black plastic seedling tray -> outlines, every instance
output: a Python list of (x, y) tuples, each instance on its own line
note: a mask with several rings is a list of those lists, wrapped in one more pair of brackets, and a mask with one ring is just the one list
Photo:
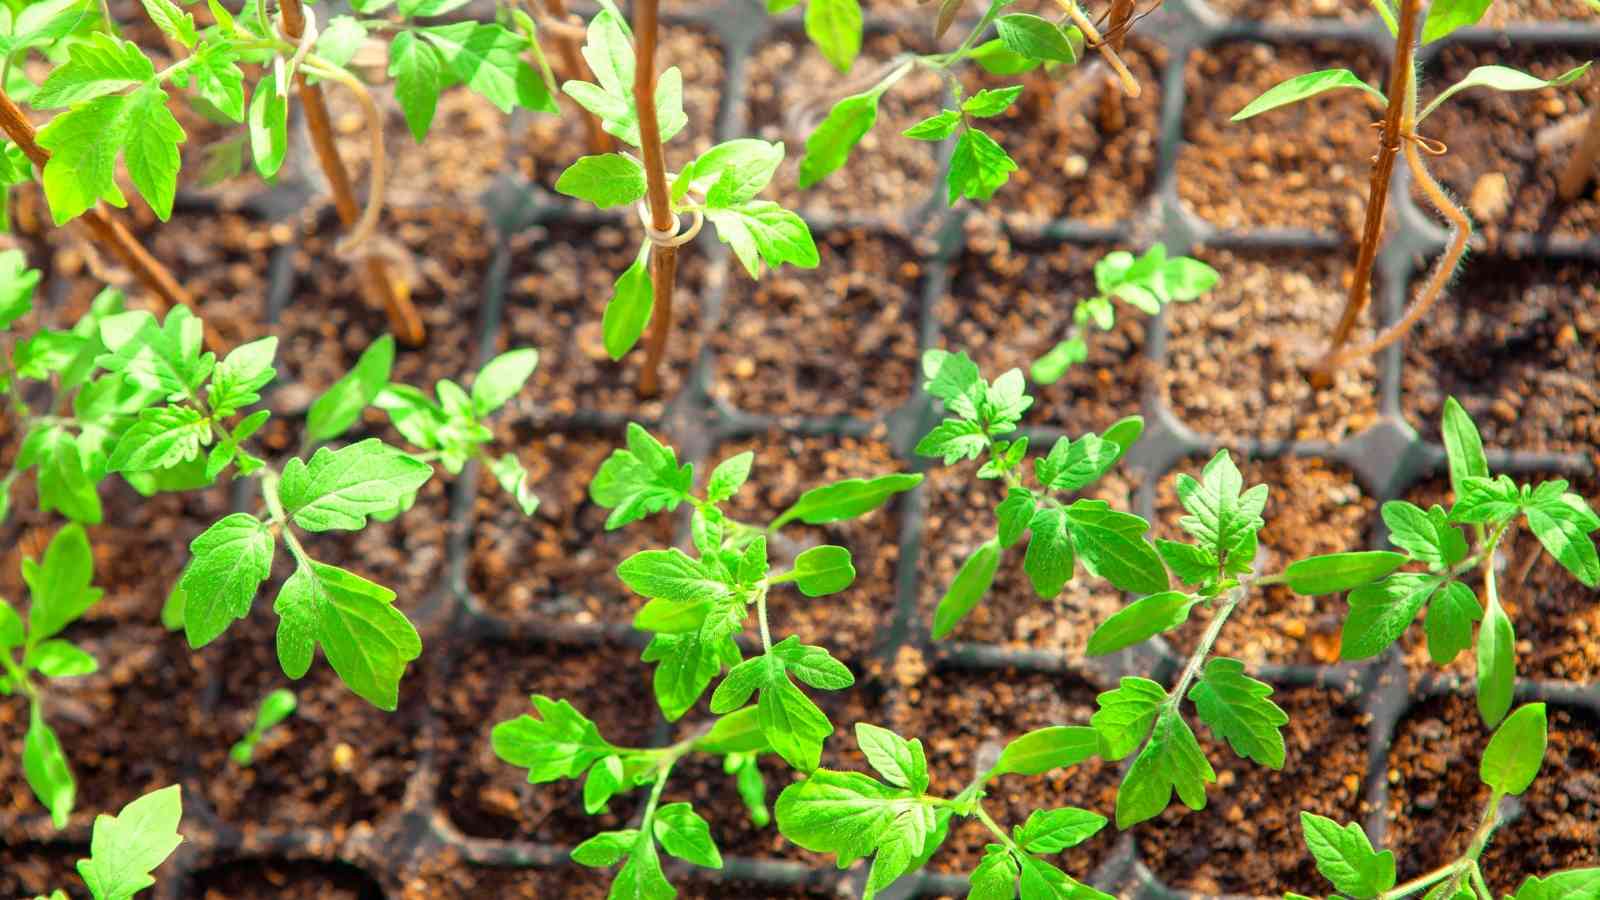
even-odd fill
[[(155, 897), (189, 896), (193, 878), (215, 867), (257, 859), (312, 860), (363, 871), (373, 888), (395, 897), (426, 861), (454, 855), (462, 866), (546, 869), (569, 865), (566, 846), (467, 837), (452, 824), (440, 798), (441, 763), (430, 737), (442, 724), (429, 717), (401, 808), (378, 822), (346, 831), (239, 829), (221, 820), (196, 790), (186, 791), (185, 842)], [(1237, 38), (1285, 45), (1325, 39), (1364, 43), (1386, 58), (1391, 43), (1378, 20), (1281, 25), (1222, 19), (1197, 0), (1167, 0), (1162, 10), (1139, 24), (1139, 37), (1164, 45), (1158, 174), (1146, 204), (1156, 211), (1156, 229), (1063, 220), (1010, 235), (1030, 247), (1077, 243), (1139, 247), (1161, 239), (1173, 254), (1205, 247), (1353, 253), (1341, 235), (1286, 229), (1218, 230), (1187, 211), (1176, 190), (1175, 162), (1181, 145), (1186, 62), (1194, 51)], [(1401, 415), (1402, 354), (1397, 346), (1382, 354), (1376, 382), (1378, 424), (1341, 442), (1221, 441), (1182, 424), (1156, 389), (1146, 385), (1140, 408), (1146, 432), (1123, 466), (1137, 478), (1136, 511), (1153, 517), (1157, 485), (1188, 459), (1226, 447), (1243, 458), (1322, 457), (1353, 470), (1367, 496), (1380, 503), (1443, 471), (1443, 449), (1421, 439)], [(721, 275), (708, 278), (699, 322), (683, 321), (677, 327), (701, 332), (700, 352), (683, 390), (635, 418), (664, 431), (684, 456), (701, 463), (719, 442), (781, 430), (800, 435), (876, 436), (889, 442), (907, 467), (929, 469), (910, 449), (936, 417), (931, 400), (917, 388), (905, 405), (866, 416), (777, 417), (732, 408), (711, 395), (716, 353), (706, 339), (722, 322), (724, 284), (744, 275), (708, 234), (690, 252), (705, 254)], [(931, 642), (918, 600), (930, 558), (962, 556), (969, 548), (948, 545), (925, 527), (928, 483), (878, 515), (898, 515), (900, 541), (894, 610), (872, 655), (885, 664), (909, 646), (938, 670), (1069, 672), (1103, 690), (1130, 673), (1171, 680), (1183, 663), (1161, 639), (1099, 660), (1069, 659), (1057, 652), (953, 641)], [(406, 607), (425, 637), (425, 657), (442, 687), (463, 650), (485, 641), (511, 642), (533, 658), (557, 649), (643, 641), (623, 625), (533, 625), (496, 618), (467, 589), (478, 471), (470, 469), (453, 484), (448, 562), (430, 595)], [(1414, 681), (1394, 649), (1367, 665), (1257, 665), (1252, 672), (1279, 688), (1313, 685), (1340, 690), (1371, 717), (1363, 793), (1367, 830), (1376, 843), (1387, 833), (1388, 753), (1398, 724), (1416, 702), (1439, 693), (1471, 691), (1457, 679), (1431, 672)], [(962, 220), (985, 210), (945, 210), (940, 182), (901, 220), (815, 215), (812, 228), (847, 227), (913, 237), (924, 271), (919, 331), (923, 348), (948, 345), (932, 309), (950, 288), (952, 268), (968, 237)], [(509, 238), (526, 229), (564, 223), (617, 223), (621, 218), (575, 211), (564, 199), (509, 177), (484, 200), (499, 243), (484, 278), (477, 363), (497, 348), (513, 259)], [(665, 20), (715, 34), (722, 47), (726, 77), (716, 128), (721, 140), (745, 134), (745, 71), (756, 45), (779, 32), (793, 35), (798, 15), (768, 17), (757, 2), (729, 0), (721, 5), (667, 11)], [(1402, 227), (1393, 229), (1379, 260), (1378, 316), (1392, 322), (1407, 300), (1407, 287), (1445, 243), (1443, 232), (1411, 203), (1404, 173), (1399, 172), (1390, 206)], [(759, 859), (729, 858), (721, 877), (774, 887), (805, 884), (858, 896), (865, 874)], [(1600, 28), (1563, 24), (1468, 30), (1452, 40), (1480, 45), (1555, 44), (1600, 52)], [(1126, 833), (1090, 881), (1121, 896), (1174, 897), (1142, 861), (1134, 838)], [(616, 432), (630, 416), (591, 409), (555, 415), (535, 396), (523, 396), (513, 410), (539, 430)], [(1600, 235), (1579, 242), (1509, 234), (1500, 252), (1524, 257), (1600, 261)], [(1496, 471), (1588, 473), (1592, 463), (1581, 453), (1490, 454)], [(1521, 680), (1518, 694), (1600, 714), (1600, 685)], [(315, 190), (304, 182), (289, 182), (247, 204), (263, 221), (293, 218)], [(275, 253), (265, 316), (272, 322), (294, 297), (292, 246)], [(965, 880), (926, 872), (905, 878), (885, 897), (964, 895)], [(930, 9), (869, 16), (868, 32), (929, 28)], [(1149, 327), (1142, 352), (1158, 367), (1166, 360), (1167, 324), (1159, 317)], [(42, 841), (55, 839), (42, 822), (29, 819), (8, 829)], [(885, 678), (885, 709), (901, 702), (902, 687)], [(1026, 431), (1037, 446), (1062, 432), (1037, 427)], [(219, 776), (190, 767), (190, 783)], [(188, 210), (205, 210), (210, 201), (187, 197)], [(198, 699), (215, 710), (218, 690)], [(1076, 296), (1059, 297), (1063, 316)], [(1369, 533), (1382, 533), (1375, 514)]]

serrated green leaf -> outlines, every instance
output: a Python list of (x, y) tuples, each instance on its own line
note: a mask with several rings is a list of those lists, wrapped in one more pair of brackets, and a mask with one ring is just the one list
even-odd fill
[(1157, 717), (1148, 742), (1128, 771), (1117, 794), (1116, 817), (1118, 827), (1124, 829), (1160, 814), (1168, 805), (1174, 792), (1189, 809), (1199, 810), (1205, 806), (1205, 784), (1217, 780), (1186, 721), (1169, 707)]
[(693, 479), (693, 469), (689, 464), (678, 465), (674, 450), (662, 444), (636, 423), (630, 423), (627, 432), (628, 448), (615, 450), (602, 465), (590, 485), (589, 495), (597, 504), (612, 511), (605, 524), (608, 531), (663, 510), (672, 510), (689, 497)]
[(927, 763), (921, 742), (917, 739), (906, 740), (888, 729), (862, 722), (855, 725), (856, 742), (871, 766), (890, 784), (920, 794), (928, 787)]
[(947, 179), (947, 203), (953, 206), (956, 200), (962, 198), (983, 201), (989, 200), (999, 188), (1009, 180), (1010, 173), (1017, 170), (1017, 166), (1004, 149), (987, 134), (980, 129), (969, 127), (962, 132), (948, 168)]
[(720, 599), (730, 593), (730, 586), (707, 566), (675, 548), (664, 550), (647, 550), (636, 553), (617, 567), (617, 575), (629, 589), (649, 598), (658, 598), (676, 602), (689, 602)]
[(145, 82), (155, 75), (154, 66), (135, 44), (97, 31), (66, 47), (68, 59), (53, 70), (31, 99), (31, 105), (40, 109), (64, 107), (123, 90)]
[(395, 99), (401, 107), (409, 129), (415, 140), (420, 143), (425, 139), (434, 116), (442, 86), (443, 62), (434, 48), (418, 38), (414, 31), (399, 31), (390, 43), (387, 73), (395, 79)]
[(297, 458), (292, 459), (284, 466), (279, 489), (280, 498), (287, 514), (299, 527), (315, 532), (334, 530), (358, 530), (366, 526), (367, 516), (392, 510), (433, 476), (432, 468), (374, 437), (337, 450), (321, 447), (307, 463)]
[(465, 21), (418, 29), (419, 36), (438, 50), (441, 61), (456, 79), (507, 114), (517, 105), (533, 111), (556, 113), (557, 108), (543, 80), (522, 57), (526, 42), (516, 34), (496, 23)]
[(216, 522), (190, 543), (191, 559), (177, 582), (185, 597), (184, 628), (190, 647), (202, 647), (214, 640), (235, 620), (244, 618), (248, 613), (261, 583), (269, 577), (276, 541), (265, 523), (250, 514), (234, 513)]
[(1021, 870), (1011, 853), (1002, 845), (990, 844), (978, 866), (969, 875), (970, 889), (967, 900), (1015, 900), (1017, 888), (1016, 883)]
[(1269, 699), (1273, 690), (1270, 685), (1245, 675), (1243, 663), (1237, 660), (1219, 657), (1210, 660), (1187, 697), (1195, 703), (1200, 719), (1226, 740), (1238, 755), (1273, 769), (1282, 769), (1286, 750), (1280, 728), (1289, 721), (1287, 714)]
[(1050, 854), (1057, 853), (1081, 843), (1100, 831), (1108, 822), (1104, 816), (1087, 810), (1067, 807), (1048, 811), (1037, 810), (1030, 814), (1018, 837), (1019, 842), (1028, 852)]
[(1076, 64), (1079, 55), (1066, 30), (1061, 26), (1036, 15), (1018, 13), (1000, 16), (995, 22), (998, 38), (1013, 52), (1026, 58), (1066, 64)]
[(582, 842), (571, 850), (570, 855), (573, 861), (585, 866), (599, 868), (613, 865), (620, 861), (629, 853), (639, 837), (639, 831), (632, 829), (599, 833)]
[(489, 361), (480, 371), (474, 380), (471, 393), (472, 411), (477, 416), (485, 416), (499, 409), (521, 392), (537, 366), (539, 357), (538, 351), (531, 348), (521, 348), (498, 355)]
[(752, 278), (760, 278), (763, 264), (775, 268), (786, 263), (802, 268), (816, 268), (820, 259), (808, 226), (800, 216), (771, 201), (751, 200), (738, 205), (706, 210), (706, 217), (716, 227), (718, 239), (727, 244)]
[(709, 824), (693, 810), (689, 803), (679, 803), (664, 804), (656, 812), (653, 823), (653, 831), (662, 848), (672, 855), (699, 866), (715, 869), (722, 869), (722, 860), (710, 833)]
[(496, 756), (509, 765), (529, 770), (528, 781), (535, 784), (577, 777), (598, 760), (616, 749), (601, 737), (597, 727), (565, 700), (553, 700), (542, 695), (531, 695), (530, 700), (538, 717), (526, 714), (496, 724), (491, 732), (491, 743)]
[(635, 204), (645, 196), (646, 188), (643, 166), (633, 158), (614, 153), (581, 157), (562, 173), (555, 185), (557, 191), (568, 196), (587, 201), (602, 209)]
[(947, 109), (935, 115), (926, 118), (902, 132), (902, 136), (915, 140), (930, 141), (941, 141), (951, 136), (962, 123), (963, 119), (961, 110)]
[(801, 189), (808, 189), (847, 163), (850, 152), (871, 129), (876, 121), (879, 101), (884, 91), (881, 86), (866, 92), (845, 97), (836, 103), (823, 120), (806, 139), (804, 153), (799, 164), (798, 185)]
[(1406, 551), (1415, 559), (1433, 566), (1451, 566), (1466, 558), (1468, 548), (1465, 537), (1460, 530), (1449, 525), (1447, 516), (1442, 507), (1435, 505), (1426, 511), (1406, 501), (1389, 501), (1382, 505), (1381, 514), (1390, 533), (1388, 538), (1392, 544)]
[(303, 676), (309, 668), (316, 647), (319, 643), (330, 665), (352, 691), (380, 709), (394, 710), (398, 701), (398, 685), (408, 663), (421, 655), (421, 642), (417, 632), (401, 612), (393, 607), (394, 592), (335, 566), (311, 561), (309, 567), (302, 563), (285, 582), (276, 599), (274, 609), (281, 618), (276, 639), (280, 665), (293, 680)]
[(1102, 754), (1109, 760), (1120, 760), (1138, 748), (1149, 734), (1157, 711), (1167, 699), (1167, 692), (1157, 682), (1141, 677), (1125, 676), (1121, 680), (1118, 688), (1099, 694), (1097, 698), (1098, 709), (1091, 717), (1091, 724), (1100, 737)]
[(1543, 877), (1531, 876), (1524, 880), (1515, 893), (1513, 900), (1588, 900), (1600, 892), (1600, 868), (1585, 868), (1565, 871)]
[(272, 380), (276, 374), (273, 362), (278, 344), (278, 337), (270, 336), (234, 348), (215, 368), (206, 395), (215, 416), (225, 419), (236, 411), (260, 401), (258, 391)]
[(1226, 450), (1220, 450), (1205, 467), (1200, 481), (1181, 473), (1176, 480), (1176, 494), (1189, 515), (1180, 519), (1179, 526), (1196, 538), (1198, 544), (1220, 560), (1225, 561), (1255, 535), (1264, 524), (1261, 514), (1269, 492), (1265, 485), (1256, 485), (1244, 491), (1242, 476)]
[(860, 51), (862, 36), (862, 11), (858, 0), (808, 0), (803, 21), (806, 33), (826, 59), (842, 72), (847, 72)]
[(814, 852), (836, 854), (841, 868), (872, 853), (881, 834), (895, 814), (904, 794), (864, 774), (817, 770), (804, 780), (792, 784), (781, 793), (776, 804), (776, 816), (780, 833), (798, 846)]
[(997, 116), (1006, 111), (1012, 105), (1023, 90), (1022, 84), (998, 89), (984, 89), (977, 92), (962, 103), (961, 110), (965, 114), (981, 118)]
[(1600, 586), (1600, 556), (1590, 535), (1600, 524), (1595, 515), (1582, 498), (1570, 493), (1559, 493), (1555, 496), (1543, 497), (1536, 493), (1533, 504), (1524, 508), (1525, 522), (1547, 552), (1583, 584), (1591, 588)]
[(1058, 595), (1072, 575), (1075, 558), (1067, 511), (1054, 505), (1037, 509), (1029, 523), (1031, 534), (1024, 560), (1024, 569), (1036, 593), (1043, 599), (1052, 599)]
[(182, 814), (181, 789), (175, 784), (147, 794), (127, 804), (115, 817), (103, 814), (96, 817), (91, 840), (90, 857), (77, 863), (77, 870), (97, 900), (126, 900), (155, 883), (152, 874), (184, 840), (177, 830)]
[(1393, 887), (1396, 879), (1395, 857), (1391, 851), (1375, 852), (1364, 831), (1356, 824), (1339, 825), (1332, 820), (1309, 812), (1301, 812), (1301, 821), (1305, 842), (1316, 861), (1318, 871), (1341, 892), (1355, 898), (1373, 898)]
[(1430, 656), (1437, 665), (1445, 665), (1453, 661), (1460, 652), (1472, 646), (1473, 624), (1483, 618), (1483, 610), (1472, 590), (1460, 581), (1451, 581), (1431, 599), (1424, 623)]
[(1343, 627), (1341, 638), (1341, 660), (1356, 660), (1369, 658), (1383, 651), (1397, 639), (1415, 619), (1418, 612), (1444, 581), (1443, 577), (1401, 572), (1352, 591), (1349, 596), (1350, 610)]
[(1109, 581), (1116, 587), (1135, 593), (1149, 594), (1167, 590), (1169, 580), (1159, 555), (1152, 544), (1142, 536), (1148, 529), (1148, 523), (1138, 516), (1110, 509), (1104, 501), (1078, 500), (1065, 510), (1067, 523), (1080, 560), (1091, 573)]

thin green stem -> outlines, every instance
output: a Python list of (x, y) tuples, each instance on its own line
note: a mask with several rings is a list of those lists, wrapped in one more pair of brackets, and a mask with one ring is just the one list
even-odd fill
[(1469, 879), (1480, 900), (1494, 900), (1493, 894), (1488, 887), (1484, 879), (1479, 865), (1473, 861), (1468, 870)]
[(756, 600), (760, 633), (764, 653), (769, 653), (772, 648), (772, 642), (769, 625), (767, 607), (767, 589), (763, 587), (758, 590)]
[(9, 677), (15, 689), (23, 693), (31, 702), (36, 703), (40, 700), (38, 690), (15, 660), (11, 650), (0, 650), (0, 666), (3, 666), (4, 674)]
[(1189, 660), (1179, 680), (1164, 702), (1165, 707), (1175, 708), (1181, 703), (1190, 685), (1198, 674), (1230, 615), (1247, 594), (1255, 582), (1245, 582), (1230, 590), (1222, 604), (1218, 607)]
[(1012, 839), (989, 815), (980, 803), (974, 806), (973, 813), (1002, 843), (1008, 849), (1020, 857), (1024, 852)]
[(1428, 887), (1455, 874), (1461, 866), (1461, 861), (1457, 860), (1401, 884), (1381, 894), (1378, 900), (1397, 900)]

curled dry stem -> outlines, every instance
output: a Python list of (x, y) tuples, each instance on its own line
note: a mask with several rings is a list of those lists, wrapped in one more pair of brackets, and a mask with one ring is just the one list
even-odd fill
[(1056, 0), (1057, 4), (1063, 9), (1071, 20), (1082, 32), (1088, 45), (1098, 50), (1115, 72), (1127, 97), (1138, 98), (1141, 94), (1141, 86), (1123, 61), (1112, 43), (1105, 41), (1097, 28), (1081, 11), (1074, 0)]

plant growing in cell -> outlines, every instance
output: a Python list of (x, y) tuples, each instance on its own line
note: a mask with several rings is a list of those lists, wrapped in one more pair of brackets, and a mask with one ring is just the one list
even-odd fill
[(906, 874), (921, 868), (939, 850), (955, 818), (977, 818), (993, 836), (979, 864), (968, 874), (971, 900), (1074, 898), (1078, 900), (1109, 900), (1109, 895), (1076, 881), (1048, 858), (1093, 837), (1108, 821), (1097, 813), (1073, 807), (1034, 810), (1023, 823), (1012, 824), (1009, 832), (986, 811), (983, 803), (989, 783), (1005, 775), (1032, 776), (1076, 764), (1096, 755), (1099, 738), (1093, 727), (1055, 726), (1034, 730), (1008, 743), (992, 767), (981, 773), (954, 798), (928, 795), (929, 773), (925, 751), (919, 738), (908, 740), (887, 729), (865, 723), (855, 725), (857, 744), (879, 777), (862, 773), (819, 769), (782, 791), (776, 805), (778, 827), (785, 837), (807, 850), (834, 854), (841, 869), (871, 855), (864, 897), (868, 900)]
[[(184, 840), (178, 829), (182, 813), (181, 788), (174, 785), (153, 791), (130, 802), (115, 816), (102, 813), (96, 817), (91, 836), (90, 857), (77, 861), (77, 871), (94, 900), (127, 900), (156, 883), (152, 874)], [(48, 897), (41, 895), (34, 900), (68, 900), (67, 891), (57, 888)]]
[[(1393, 850), (1376, 851), (1364, 831), (1356, 824), (1341, 825), (1322, 816), (1302, 811), (1301, 820), (1304, 840), (1321, 873), (1342, 896), (1362, 900), (1394, 900), (1420, 894), (1440, 900), (1492, 900), (1493, 895), (1486, 882), (1479, 862), (1495, 831), (1507, 820), (1503, 808), (1509, 799), (1523, 794), (1537, 777), (1548, 745), (1545, 704), (1533, 703), (1522, 706), (1505, 718), (1488, 743), (1479, 762), (1479, 777), (1491, 791), (1469, 845), (1458, 858), (1397, 886), (1396, 859)], [(1508, 900), (1543, 900), (1590, 897), (1600, 894), (1600, 868), (1583, 868), (1526, 878)], [(1296, 900), (1310, 900), (1297, 894), (1289, 894)]]
[[(1077, 64), (1087, 46), (1097, 49), (1116, 73), (1123, 92), (1137, 98), (1141, 87), (1121, 59), (1113, 37), (1121, 35), (1130, 22), (1124, 16), (1115, 35), (1103, 35), (1074, 0), (1056, 0), (1063, 14), (1053, 19), (1029, 13), (1005, 13), (1013, 0), (994, 0), (954, 51), (930, 54), (903, 54), (885, 67), (883, 75), (870, 89), (840, 99), (806, 140), (806, 152), (800, 163), (799, 187), (810, 187), (845, 165), (853, 149), (874, 126), (881, 98), (915, 68), (923, 68), (941, 75), (949, 90), (949, 107), (904, 131), (903, 137), (925, 141), (943, 141), (955, 136), (956, 146), (946, 173), (948, 204), (963, 198), (987, 202), (1018, 167), (1003, 147), (982, 127), (982, 120), (1002, 115), (1023, 91), (1023, 84), (984, 90), (966, 97), (956, 73), (958, 65), (968, 60), (993, 75), (1016, 76), (1042, 67), (1048, 70)], [(954, 21), (961, 0), (943, 0), (935, 30), (941, 38)], [(992, 26), (998, 36), (979, 43)]]
[(1115, 326), (1116, 308), (1112, 301), (1117, 298), (1150, 316), (1158, 315), (1163, 306), (1172, 302), (1187, 302), (1196, 299), (1214, 287), (1219, 277), (1215, 270), (1204, 263), (1189, 257), (1167, 257), (1165, 245), (1157, 243), (1138, 257), (1126, 251), (1112, 251), (1096, 263), (1094, 271), (1097, 295), (1077, 301), (1068, 335), (1032, 364), (1030, 377), (1040, 384), (1051, 384), (1059, 380), (1072, 365), (1086, 361), (1088, 354), (1087, 333), (1091, 325), (1108, 332)]
[[(635, 615), (633, 626), (652, 635), (641, 657), (655, 666), (651, 684), (657, 704), (669, 722), (682, 719), (720, 676), (708, 708), (718, 718), (667, 748), (618, 748), (602, 740), (595, 726), (563, 700), (533, 697), (539, 718), (524, 716), (495, 726), (494, 751), (507, 763), (529, 769), (533, 783), (584, 776), (585, 808), (596, 813), (615, 792), (650, 785), (651, 795), (638, 828), (599, 835), (573, 850), (576, 862), (603, 867), (628, 858), (612, 887), (612, 897), (673, 897), (661, 873), (655, 845), (699, 865), (720, 867), (720, 859), (704, 822), (685, 803), (657, 807), (674, 764), (691, 751), (722, 755), (760, 825), (765, 818), (764, 791), (754, 758), (771, 751), (802, 772), (815, 771), (833, 724), (796, 681), (817, 690), (841, 690), (854, 684), (854, 675), (822, 646), (802, 644), (798, 635), (774, 641), (767, 612), (770, 592), (791, 583), (808, 599), (844, 591), (856, 576), (848, 549), (831, 544), (798, 551), (787, 568), (768, 559), (768, 538), (790, 523), (823, 524), (862, 516), (922, 481), (919, 474), (889, 474), (870, 479), (849, 479), (808, 490), (765, 526), (732, 519), (722, 508), (750, 477), (754, 454), (748, 450), (720, 462), (697, 492), (693, 468), (639, 424), (629, 424), (625, 443), (602, 464), (590, 486), (591, 499), (610, 511), (608, 531), (689, 504), (694, 556), (677, 548), (640, 550), (617, 567), (621, 583), (649, 601)], [(760, 651), (747, 659), (737, 639), (755, 612)]]
[(259, 704), (253, 724), (247, 733), (230, 748), (229, 758), (237, 765), (244, 767), (252, 765), (256, 748), (267, 732), (292, 715), (297, 705), (297, 698), (291, 690), (277, 689), (265, 696)]
[[(1401, 338), (1422, 319), (1442, 295), (1466, 251), (1471, 224), (1467, 216), (1436, 182), (1422, 156), (1447, 153), (1445, 142), (1422, 135), (1418, 128), (1442, 103), (1461, 91), (1481, 87), (1504, 91), (1526, 91), (1571, 83), (1589, 71), (1589, 62), (1548, 81), (1508, 67), (1494, 65), (1477, 67), (1419, 109), (1417, 75), (1414, 60), (1422, 0), (1398, 0), (1398, 16), (1388, 0), (1371, 0), (1395, 40), (1395, 53), (1387, 97), (1348, 69), (1330, 69), (1297, 76), (1269, 89), (1232, 116), (1235, 122), (1335, 89), (1352, 88), (1369, 92), (1386, 106), (1350, 293), (1325, 355), (1313, 367), (1313, 377), (1320, 382), (1346, 363), (1375, 354)], [(1451, 226), (1450, 240), (1405, 315), (1364, 346), (1345, 347), (1369, 299), (1372, 275), (1384, 223), (1389, 187), (1397, 159), (1401, 155), (1424, 197)], [(1432, 43), (1478, 21), (1490, 6), (1480, 0), (1441, 0), (1430, 5), (1419, 36), (1422, 44)]]
[[(1344, 570), (1307, 591), (1291, 579), (1290, 586), (1303, 593), (1349, 592), (1349, 610), (1341, 636), (1341, 656), (1351, 660), (1371, 658), (1392, 645), (1427, 606), (1424, 624), (1430, 658), (1442, 666), (1473, 645), (1476, 622), (1477, 705), (1484, 721), (1493, 727), (1510, 710), (1516, 678), (1516, 632), (1501, 602), (1496, 554), (1517, 527), (1526, 527), (1545, 550), (1586, 587), (1600, 586), (1600, 559), (1591, 535), (1600, 529), (1600, 516), (1561, 479), (1519, 485), (1508, 476), (1491, 474), (1477, 427), (1454, 397), (1445, 403), (1442, 426), (1454, 501), (1448, 510), (1436, 505), (1426, 510), (1405, 501), (1387, 501), (1380, 511), (1396, 550), (1341, 554), (1303, 560), (1297, 566)], [(1483, 601), (1467, 583), (1480, 571)]]

